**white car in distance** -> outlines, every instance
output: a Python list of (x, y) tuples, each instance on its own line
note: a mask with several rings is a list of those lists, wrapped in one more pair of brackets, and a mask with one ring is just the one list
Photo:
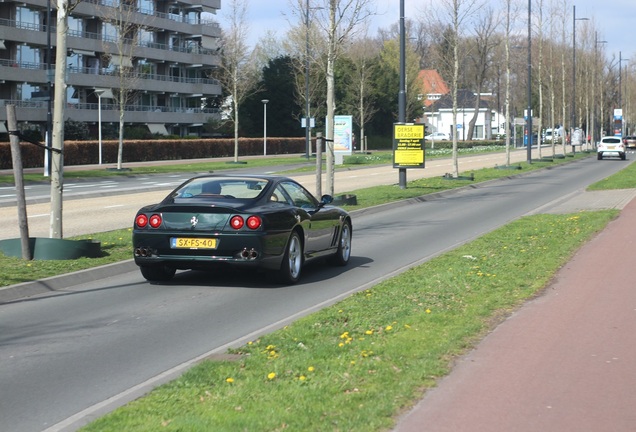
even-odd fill
[(450, 140), (450, 136), (448, 133), (440, 132), (435, 132), (425, 136), (426, 141), (427, 140), (438, 141), (446, 141)]
[(625, 146), (621, 137), (619, 136), (606, 136), (601, 138), (601, 139), (597, 146), (597, 159), (601, 160), (605, 157), (613, 156), (614, 157), (619, 157), (623, 160), (626, 160)]

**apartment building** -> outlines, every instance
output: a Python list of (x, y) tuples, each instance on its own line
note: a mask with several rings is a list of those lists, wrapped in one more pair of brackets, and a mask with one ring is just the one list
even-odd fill
[[(204, 102), (221, 94), (221, 86), (210, 74), (220, 63), (219, 52), (221, 29), (213, 17), (220, 8), (221, 0), (81, 0), (68, 16), (66, 90), (65, 118), (88, 123), (94, 131), (98, 124), (119, 123), (119, 106), (113, 97), (121, 86), (119, 68), (126, 67), (133, 96), (126, 100), (124, 121), (126, 125), (144, 125), (153, 133), (181, 135), (201, 135), (203, 125), (211, 118), (220, 118), (218, 111)], [(54, 81), (56, 51), (56, 0), (2, 0), (0, 4), (0, 132), (4, 132), (7, 115), (5, 105), (16, 105), (16, 116), (21, 128), (40, 128), (43, 137), (50, 119), (49, 84)], [(122, 7), (127, 11), (126, 19), (138, 25), (128, 28), (127, 35), (121, 36), (113, 18)], [(128, 55), (119, 55), (122, 43), (132, 45)]]

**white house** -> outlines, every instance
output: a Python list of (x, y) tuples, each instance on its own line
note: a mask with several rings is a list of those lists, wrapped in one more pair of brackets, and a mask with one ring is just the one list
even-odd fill
[(472, 138), (466, 135), (468, 133), (469, 123), (475, 113), (475, 99), (477, 95), (473, 92), (466, 90), (458, 90), (457, 100), (458, 104), (456, 121), (453, 120), (452, 98), (450, 94), (443, 95), (429, 106), (423, 108), (424, 121), (428, 126), (427, 133), (436, 132), (445, 132), (451, 134), (456, 133), (458, 140), (488, 140), (505, 133), (505, 116), (491, 108), (487, 99), (490, 94), (480, 96), (478, 114)]

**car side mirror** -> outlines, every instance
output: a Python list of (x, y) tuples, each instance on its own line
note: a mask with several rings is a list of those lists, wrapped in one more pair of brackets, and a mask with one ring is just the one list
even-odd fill
[(324, 195), (322, 195), (320, 202), (323, 205), (331, 204), (333, 201), (333, 196), (326, 194)]

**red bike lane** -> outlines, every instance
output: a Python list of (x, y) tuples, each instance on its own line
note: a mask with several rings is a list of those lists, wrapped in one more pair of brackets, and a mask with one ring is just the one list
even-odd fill
[(450, 374), (439, 382), (437, 387), (428, 391), (417, 405), (400, 419), (395, 432), (429, 431), (436, 432), (499, 432), (636, 431), (636, 282), (631, 258), (636, 250), (636, 200), (632, 200), (621, 212), (620, 216), (589, 242), (560, 270), (552, 283), (542, 295), (526, 304), (488, 335), (475, 349), (459, 360)]

